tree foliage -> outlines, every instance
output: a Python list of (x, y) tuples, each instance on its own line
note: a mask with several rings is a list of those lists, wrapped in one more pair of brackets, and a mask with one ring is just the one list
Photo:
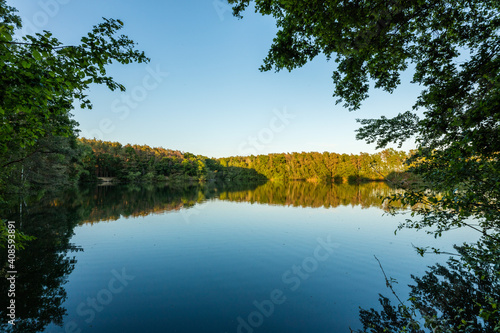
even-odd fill
[[(82, 37), (80, 45), (65, 45), (47, 31), (17, 38), (15, 34), (21, 27), (21, 20), (13, 7), (7, 6), (5, 0), (0, 0), (0, 74), (0, 150), (0, 186), (4, 187), (17, 181), (11, 178), (23, 173), (24, 164), (42, 155), (64, 155), (63, 148), (53, 146), (68, 145), (59, 138), (74, 138), (77, 124), (71, 117), (74, 102), (79, 102), (82, 108), (91, 108), (92, 104), (85, 93), (91, 84), (103, 84), (112, 90), (118, 89), (125, 90), (124, 86), (117, 82), (107, 74), (107, 66), (114, 63), (146, 62), (150, 60), (142, 52), (135, 49), (135, 43), (126, 36), (117, 34), (124, 24), (119, 20), (104, 18), (102, 23), (96, 25), (86, 36)], [(33, 167), (45, 164), (31, 163)], [(58, 144), (48, 142), (55, 140)], [(74, 147), (75, 143), (68, 142)]]
[(404, 163), (409, 156), (406, 152), (387, 149), (376, 154), (371, 154), (362, 153), (358, 155), (323, 152), (296, 153), (243, 156), (236, 156), (216, 159), (163, 148), (153, 148), (146, 145), (127, 145), (123, 146), (117, 142), (111, 142), (81, 138), (80, 142), (84, 153), (79, 170), (83, 169), (81, 180), (86, 181), (94, 181), (98, 177), (115, 177), (121, 181), (126, 181), (197, 180), (243, 181), (286, 180), (332, 181), (341, 182), (347, 181), (354, 182), (366, 180), (381, 180), (406, 170)]
[(480, 241), (474, 249), (467, 246), (454, 246), (458, 253), (458, 258), (450, 258), (445, 265), (437, 264), (433, 266), (421, 277), (411, 276), (416, 284), (410, 285), (411, 289), (408, 303), (401, 303), (396, 306), (392, 305), (390, 299), (381, 295), (379, 299), (383, 309), (379, 312), (373, 309), (360, 311), (360, 317), (364, 328), (355, 332), (369, 332), (373, 333), (384, 332), (404, 332), (415, 333), (434, 332), (439, 333), (450, 332), (498, 332), (500, 328), (500, 255), (498, 243), (490, 240)]
[[(420, 85), (422, 90), (411, 110), (402, 110), (395, 118), (364, 119), (359, 121), (362, 126), (357, 132), (358, 139), (377, 143), (377, 148), (383, 148), (392, 143), (401, 144), (411, 138), (415, 138), (418, 149), (409, 161), (410, 171), (421, 176), (427, 186), (418, 187), (392, 197), (393, 202), (401, 201), (414, 207), (412, 218), (406, 220), (400, 227), (426, 228), (439, 237), (444, 231), (459, 227), (468, 227), (480, 232), (480, 243), (466, 245), (460, 253), (465, 260), (474, 259), (478, 265), (489, 265), (492, 251), (499, 248), (500, 238), (500, 2), (493, 0), (448, 1), (406, 0), (373, 1), (353, 0), (344, 1), (330, 0), (260, 0), (255, 2), (255, 12), (275, 17), (278, 31), (260, 70), (292, 70), (305, 64), (320, 54), (335, 60), (336, 67), (333, 72), (334, 96), (350, 110), (356, 110), (368, 96), (371, 85), (391, 93), (401, 84), (401, 73), (410, 70), (413, 74), (412, 83)], [(439, 305), (433, 315), (442, 321), (431, 327), (441, 327), (440, 332), (468, 331), (477, 332), (499, 330), (498, 325), (480, 326), (490, 320), (470, 306), (481, 302), (480, 294), (472, 293), (466, 308), (455, 302), (452, 314), (443, 306)], [(382, 299), (384, 310), (382, 314), (373, 312), (368, 316), (372, 324), (388, 323), (387, 319), (400, 312)], [(227, 0), (233, 6), (234, 14), (240, 17), (245, 9), (253, 2), (249, 0)], [(383, 325), (371, 332), (393, 331), (398, 328)], [(414, 298), (411, 305), (423, 310), (427, 305)], [(464, 287), (459, 280), (448, 281), (453, 288)], [(452, 276), (437, 267), (442, 278), (450, 280)], [(462, 324), (454, 322), (455, 317), (465, 320)], [(492, 243), (486, 249), (481, 245), (485, 242)], [(467, 256), (469, 250), (473, 257)]]
[[(413, 83), (422, 86), (422, 91), (411, 110), (403, 110), (395, 118), (365, 119), (360, 121), (363, 126), (358, 131), (357, 138), (376, 143), (378, 148), (386, 147), (390, 143), (401, 143), (414, 136), (419, 147), (411, 162), (413, 171), (423, 176), (432, 187), (433, 193), (418, 191), (408, 192), (401, 197), (409, 203), (416, 203), (424, 200), (434, 208), (419, 211), (426, 218), (418, 226), (442, 224), (461, 226), (471, 217), (482, 220), (480, 231), (498, 233), (500, 205), (500, 166), (498, 156), (500, 148), (500, 36), (499, 32), (500, 6), (499, 1), (449, 1), (395, 0), (387, 1), (263, 0), (255, 2), (255, 11), (275, 18), (279, 29), (260, 70), (292, 70), (303, 65), (321, 53), (338, 63), (333, 73), (334, 95), (351, 110), (358, 109), (362, 101), (368, 97), (370, 84), (392, 93), (401, 82), (401, 72), (413, 70)], [(240, 17), (252, 0), (228, 0), (233, 6), (234, 14)], [(439, 234), (444, 228), (437, 228)]]
[(81, 138), (79, 141), (86, 151), (85, 155), (82, 160), (82, 166), (85, 171), (81, 180), (86, 181), (92, 181), (97, 179), (97, 177), (116, 177), (118, 180), (127, 182), (140, 181), (183, 180), (205, 180), (216, 177), (213, 173), (214, 169), (209, 167), (216, 161), (214, 159), (211, 164), (208, 158), (200, 155), (196, 156), (190, 153), (184, 153), (179, 151), (157, 147), (153, 148), (146, 145), (132, 145), (128, 144), (124, 146), (117, 142), (110, 142), (92, 139)]
[(406, 171), (405, 161), (409, 158), (410, 154), (403, 151), (397, 151), (393, 149), (387, 149), (375, 154), (362, 153), (358, 154), (339, 154), (331, 152), (309, 152), (243, 156), (230, 157), (219, 159), (222, 165), (238, 167), (244, 169), (253, 169), (269, 179), (285, 181), (290, 180), (328, 181), (343, 182), (347, 181), (352, 182), (375, 180), (384, 180), (396, 173), (400, 173)]

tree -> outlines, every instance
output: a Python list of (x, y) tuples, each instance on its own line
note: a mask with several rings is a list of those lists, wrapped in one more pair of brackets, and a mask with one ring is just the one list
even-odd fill
[[(363, 119), (355, 137), (383, 148), (392, 143), (400, 144), (414, 137), (418, 148), (409, 160), (410, 170), (421, 177), (425, 185), (411, 188), (404, 193), (393, 196), (391, 202), (401, 201), (413, 207), (412, 218), (403, 223), (400, 227), (429, 228), (437, 237), (450, 228), (466, 227), (479, 231), (482, 240), (466, 247), (475, 254), (478, 261), (487, 263), (490, 252), (478, 250), (485, 241), (493, 242), (492, 248), (497, 248), (500, 240), (500, 2), (493, 0), (435, 0), (342, 1), (310, 0), (261, 0), (255, 2), (255, 11), (276, 18), (278, 32), (260, 70), (294, 70), (323, 53), (329, 60), (333, 57), (337, 65), (333, 73), (334, 96), (350, 110), (356, 110), (368, 96), (370, 84), (391, 94), (401, 82), (401, 72), (413, 70), (413, 83), (422, 86), (422, 91), (411, 110), (402, 110), (395, 118)], [(236, 16), (241, 17), (243, 12), (250, 4), (251, 0), (228, 0)]]
[[(434, 226), (436, 234), (455, 226), (467, 226), (475, 228), (487, 237), (498, 237), (500, 221), (500, 64), (500, 2), (491, 0), (451, 1), (443, 0), (339, 1), (264, 0), (255, 2), (255, 11), (275, 18), (279, 29), (261, 70), (292, 70), (303, 65), (321, 53), (329, 59), (334, 57), (337, 66), (333, 73), (334, 94), (349, 110), (356, 110), (368, 95), (370, 82), (376, 87), (392, 93), (400, 83), (400, 74), (411, 67), (413, 71), (413, 83), (421, 85), (423, 89), (412, 110), (403, 110), (397, 117), (359, 120), (363, 126), (358, 131), (357, 138), (376, 143), (378, 149), (392, 143), (400, 144), (414, 136), (418, 147), (411, 160), (413, 172), (420, 174), (434, 191), (429, 193), (428, 188), (409, 191), (397, 198), (409, 204), (426, 203), (426, 207), (416, 212), (424, 219), (406, 224), (415, 227)], [(239, 17), (250, 4), (250, 0), (227, 0), (233, 6), (234, 14)], [(468, 222), (469, 217), (474, 217), (479, 225), (475, 227)], [(423, 116), (417, 116), (418, 111), (423, 111)]]
[(135, 49), (135, 43), (124, 35), (117, 36), (117, 32), (122, 28), (123, 24), (120, 20), (108, 19), (97, 25), (85, 36), (81, 38), (81, 44), (65, 46), (48, 31), (31, 36), (24, 36), (20, 39), (14, 38), (17, 29), (21, 29), (21, 21), (14, 8), (6, 5), (5, 0), (0, 0), (0, 73), (0, 157), (0, 186), (6, 186), (6, 177), (14, 168), (18, 168), (28, 159), (37, 154), (52, 154), (56, 153), (40, 146), (40, 142), (51, 137), (74, 137), (77, 123), (70, 118), (74, 101), (79, 101), (82, 108), (92, 108), (92, 104), (85, 94), (91, 83), (106, 85), (111, 90), (119, 89), (124, 91), (125, 87), (106, 74), (106, 67), (115, 62), (126, 64), (133, 62), (146, 62), (150, 60), (143, 53)]
[[(7, 5), (5, 0), (0, 0), (0, 205), (7, 204), (9, 200), (19, 200), (15, 198), (6, 199), (6, 193), (20, 193), (24, 190), (33, 189), (33, 185), (66, 185), (70, 179), (76, 180), (83, 168), (76, 161), (83, 159), (84, 150), (76, 143), (76, 123), (72, 118), (73, 101), (79, 101), (81, 108), (89, 108), (93, 107), (85, 92), (91, 84), (104, 84), (111, 90), (119, 89), (123, 91), (125, 87), (106, 74), (106, 67), (115, 62), (124, 64), (150, 61), (143, 53), (135, 49), (135, 43), (126, 36), (117, 36), (117, 32), (122, 28), (123, 24), (120, 20), (108, 19), (97, 25), (85, 36), (81, 38), (81, 44), (65, 46), (48, 31), (15, 39), (15, 33), (22, 26), (20, 17), (16, 15), (16, 9)], [(4, 221), (0, 219), (2, 234), (0, 238), (0, 247), (6, 242)], [(18, 231), (17, 235), (20, 240), (28, 238)]]

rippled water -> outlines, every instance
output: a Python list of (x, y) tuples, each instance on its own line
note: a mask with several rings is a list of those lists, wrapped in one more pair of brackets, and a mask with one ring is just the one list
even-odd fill
[(389, 295), (383, 275), (374, 256), (379, 258), (387, 274), (399, 281), (396, 290), (406, 296), (411, 274), (422, 274), (428, 264), (447, 259), (432, 256), (420, 258), (411, 245), (437, 246), (445, 250), (469, 237), (464, 231), (451, 232), (438, 241), (422, 232), (403, 230), (396, 237), (393, 232), (404, 217), (386, 215), (380, 199), (393, 191), (383, 183), (326, 186), (307, 183), (267, 184), (262, 185), (204, 186), (186, 186), (173, 188), (168, 186), (115, 186), (88, 188), (68, 195), (63, 199), (48, 199), (30, 208), (22, 217), (25, 232), (37, 235), (38, 239), (20, 253), (17, 302), (18, 332), (349, 332), (349, 327), (359, 328), (358, 309), (377, 306), (378, 293)]

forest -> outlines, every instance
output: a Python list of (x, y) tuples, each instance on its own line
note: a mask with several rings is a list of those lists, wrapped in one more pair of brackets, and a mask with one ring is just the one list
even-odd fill
[(375, 154), (360, 153), (356, 155), (352, 154), (346, 154), (309, 152), (243, 156), (236, 156), (218, 159), (162, 148), (153, 148), (146, 145), (123, 145), (117, 142), (110, 142), (83, 138), (78, 140), (82, 146), (83, 153), (80, 160), (82, 172), (80, 181), (97, 181), (99, 177), (113, 177), (122, 182), (185, 180), (193, 180), (200, 181), (213, 180), (226, 181), (305, 180), (315, 182), (323, 181), (346, 182), (355, 182), (371, 180), (383, 180), (390, 175), (406, 171), (405, 160), (409, 157), (409, 153), (392, 149), (387, 149)]

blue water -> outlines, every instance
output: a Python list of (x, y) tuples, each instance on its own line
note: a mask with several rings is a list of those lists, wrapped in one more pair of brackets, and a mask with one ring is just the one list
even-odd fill
[[(378, 293), (389, 295), (382, 272), (374, 255), (380, 260), (387, 275), (399, 280), (395, 288), (402, 298), (408, 297), (410, 274), (421, 275), (429, 264), (446, 261), (444, 256), (418, 256), (411, 245), (436, 246), (449, 251), (452, 244), (466, 240), (470, 236), (464, 229), (450, 232), (437, 240), (421, 231), (403, 230), (394, 236), (394, 231), (405, 216), (390, 216), (374, 204), (365, 209), (355, 201), (328, 207), (311, 207), (306, 204), (276, 204), (267, 199), (252, 200), (234, 199), (218, 194), (210, 198), (199, 197), (188, 205), (184, 199), (172, 209), (153, 209), (141, 214), (119, 214), (109, 218), (84, 221), (74, 228), (70, 241), (84, 251), (68, 254), (77, 261), (64, 286), (67, 296), (63, 304), (66, 310), (61, 327), (50, 323), (44, 332), (328, 332), (348, 332), (350, 328), (360, 328), (358, 308), (378, 307)], [(246, 196), (252, 196), (253, 190), (248, 190)]]

